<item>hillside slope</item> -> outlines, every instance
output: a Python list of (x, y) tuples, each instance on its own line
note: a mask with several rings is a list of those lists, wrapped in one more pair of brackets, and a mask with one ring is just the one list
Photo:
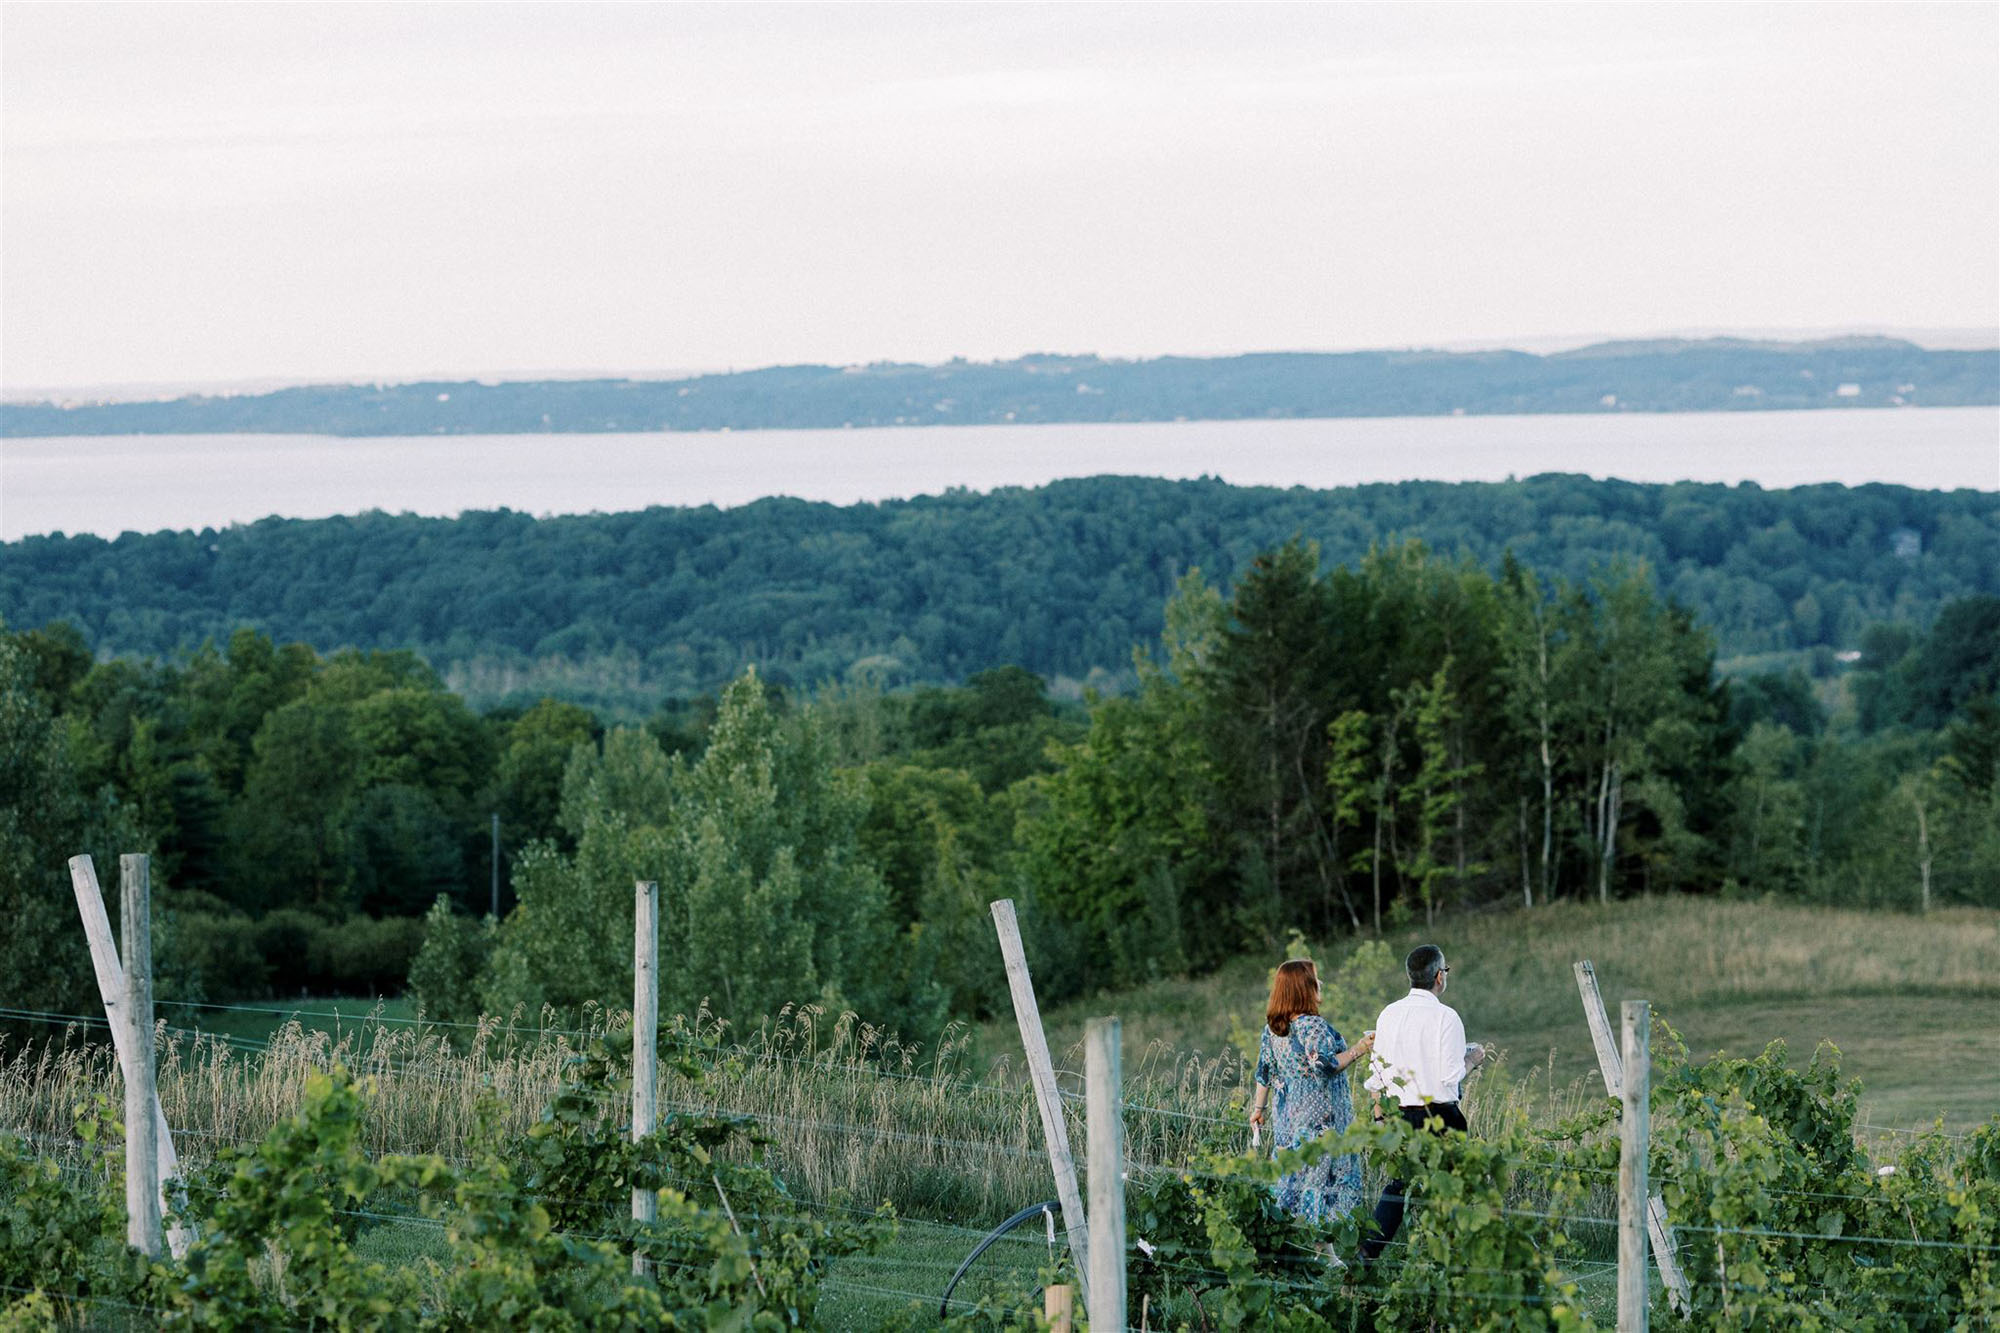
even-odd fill
[[(2000, 1112), (2000, 912), (1957, 910), (1924, 917), (1815, 908), (1790, 902), (1674, 897), (1455, 918), (1391, 935), (1383, 955), (1389, 966), (1363, 968), (1346, 988), (1329, 983), (1327, 1013), (1348, 1037), (1370, 1026), (1381, 1005), (1404, 992), (1395, 963), (1418, 942), (1438, 942), (1453, 966), (1449, 999), (1465, 1019), (1469, 1036), (1501, 1047), (1509, 1081), (1552, 1077), (1557, 1090), (1595, 1076), (1596, 1062), (1572, 973), (1575, 960), (1592, 960), (1614, 1023), (1621, 1000), (1646, 998), (1700, 1059), (1720, 1051), (1749, 1056), (1779, 1038), (1802, 1065), (1823, 1039), (1839, 1047), (1844, 1072), (1862, 1080), (1861, 1118), (1879, 1129), (1916, 1129), (1942, 1114), (1958, 1130)], [(1169, 980), (1056, 1008), (1045, 1015), (1052, 1049), (1073, 1048), (1090, 1016), (1116, 1013), (1123, 1020), (1128, 1066), (1143, 1062), (1149, 1049), (1214, 1052), (1261, 1027), (1269, 971), (1282, 958), (1277, 950), (1192, 981)], [(996, 1054), (1020, 1049), (1013, 1023), (1000, 1019), (982, 1028), (982, 1050)], [(1363, 944), (1350, 940), (1316, 950), (1324, 976), (1332, 979)]]

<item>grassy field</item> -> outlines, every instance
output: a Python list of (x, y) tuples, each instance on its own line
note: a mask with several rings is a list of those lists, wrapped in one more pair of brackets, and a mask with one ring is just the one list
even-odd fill
[[(1453, 918), (1430, 933), (1453, 961), (1451, 997), (1475, 1038), (1495, 1042), (1505, 1057), (1467, 1088), (1474, 1130), (1512, 1120), (1545, 1123), (1602, 1095), (1570, 968), (1577, 958), (1593, 960), (1613, 1013), (1620, 998), (1648, 998), (1696, 1054), (1752, 1053), (1781, 1037), (1800, 1061), (1824, 1038), (1840, 1046), (1845, 1071), (1862, 1079), (1864, 1116), (1874, 1127), (1917, 1128), (1941, 1114), (1957, 1129), (2000, 1111), (2000, 913), (1955, 911), (1924, 918), (1825, 911), (1784, 904), (1668, 899)], [(661, 1109), (739, 1111), (759, 1118), (773, 1138), (774, 1163), (801, 1204), (817, 1209), (892, 1202), (903, 1221), (900, 1239), (884, 1254), (839, 1260), (827, 1286), (824, 1313), (833, 1327), (876, 1328), (919, 1297), (934, 1303), (955, 1266), (989, 1226), (1053, 1194), (1036, 1107), (1023, 1081), (1014, 1026), (1005, 1020), (908, 1047), (856, 1021), (805, 1008), (744, 1036), (703, 1082), (664, 1078)], [(474, 1150), (482, 1104), (498, 1103), (502, 1133), (522, 1133), (542, 1112), (579, 1044), (626, 1016), (594, 1010), (576, 1032), (489, 1021), (475, 1034), (423, 1025), (406, 1006), (306, 998), (266, 1013), (245, 1009), (163, 1009), (162, 1098), (184, 1160), (198, 1166), (221, 1145), (254, 1139), (298, 1106), (306, 1073), (339, 1064), (370, 1082), (369, 1150), (464, 1155)], [(1089, 1015), (1115, 1013), (1124, 1021), (1129, 1156), (1135, 1170), (1184, 1162), (1201, 1147), (1240, 1144), (1244, 1045), (1255, 1040), (1274, 952), (1193, 980), (1166, 981), (1057, 1008), (1045, 1015), (1069, 1104), (1072, 1142), (1082, 1144), (1080, 1033)], [(68, 1137), (75, 1106), (118, 1089), (109, 1053), (80, 1029), (66, 1045), (0, 1049), (0, 1131), (33, 1133), (54, 1152), (81, 1151)], [(1420, 935), (1406, 930), (1385, 941), (1350, 941), (1315, 951), (1329, 980), (1328, 1016), (1352, 1034), (1402, 990), (1397, 961)], [(1043, 1229), (1033, 1222), (983, 1260), (963, 1294), (1016, 1289), (1050, 1258)], [(364, 1252), (395, 1262), (438, 1250), (436, 1230), (393, 1221), (363, 1233)], [(1577, 1256), (1594, 1305), (1610, 1301), (1597, 1237)], [(1614, 1209), (1610, 1194), (1586, 1201), (1587, 1216)]]
[[(1836, 1044), (1844, 1072), (1861, 1080), (1863, 1119), (1888, 1128), (1917, 1129), (1941, 1114), (1957, 1129), (2000, 1113), (2000, 913), (1965, 909), (1916, 916), (1840, 911), (1784, 903), (1663, 898), (1599, 906), (1571, 905), (1448, 919), (1433, 930), (1401, 930), (1347, 969), (1347, 987), (1331, 987), (1328, 1008), (1337, 1026), (1368, 1028), (1381, 1005), (1405, 992), (1399, 959), (1418, 942), (1438, 942), (1452, 963), (1450, 1002), (1464, 1017), (1470, 1038), (1497, 1044), (1515, 1081), (1548, 1080), (1557, 1088), (1596, 1073), (1596, 1063), (1571, 970), (1576, 959), (1592, 960), (1614, 1024), (1621, 999), (1644, 999), (1681, 1034), (1694, 1057), (1757, 1054), (1771, 1039), (1784, 1039), (1795, 1062), (1803, 1063), (1823, 1040)], [(1043, 1015), (1053, 1049), (1070, 1049), (1093, 1014), (1121, 1016), (1128, 1055), (1224, 1052), (1260, 1029), (1269, 971), (1281, 958), (1244, 958), (1206, 978), (1158, 983), (1059, 1007)], [(1312, 950), (1331, 978), (1368, 944), (1346, 941)], [(1020, 1049), (1011, 1021), (983, 1025), (980, 1049), (1000, 1054)]]
[(336, 1038), (346, 1031), (362, 1029), (372, 1020), (394, 1024), (417, 1019), (417, 1007), (411, 999), (366, 1000), (347, 996), (306, 996), (291, 1000), (239, 1005), (179, 1005), (162, 1002), (155, 1007), (160, 1018), (172, 1026), (262, 1044), (286, 1024), (294, 1022), (307, 1032), (324, 1032)]

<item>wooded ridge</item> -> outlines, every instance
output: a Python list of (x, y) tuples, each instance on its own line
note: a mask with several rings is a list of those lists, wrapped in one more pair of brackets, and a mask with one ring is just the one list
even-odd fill
[(1783, 653), (1850, 651), (1878, 620), (1923, 626), (1953, 597), (2000, 594), (2000, 495), (1891, 487), (1646, 485), (1551, 474), (1508, 483), (1407, 483), (1318, 491), (1111, 476), (847, 507), (774, 498), (735, 509), (693, 508), (540, 519), (503, 510), (439, 519), (376, 513), (319, 520), (269, 520), (219, 531), (31, 538), (0, 545), (0, 618), (18, 629), (72, 619), (101, 654), (178, 655), (244, 626), (320, 648), (418, 649), (474, 701), (553, 691), (617, 713), (650, 711), (662, 694), (712, 691), (752, 661), (770, 678), (804, 685), (866, 666), (885, 681), (954, 680), (1009, 662), (1051, 679), (1128, 671), (1133, 645), (1157, 639), (1174, 581), (1191, 566), (1227, 585), (1258, 551), (1299, 535), (1318, 542), (1328, 564), (1352, 563), (1378, 543), (1413, 538), (1496, 571), (1506, 553), (1550, 576), (1581, 581), (1616, 563), (1646, 567), (1652, 582), (1714, 632), (1721, 658)]

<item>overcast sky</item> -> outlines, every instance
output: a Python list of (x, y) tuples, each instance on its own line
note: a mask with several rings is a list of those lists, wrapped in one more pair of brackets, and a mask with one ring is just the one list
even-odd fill
[(1706, 327), (1993, 326), (2000, 321), (2000, 9), (1991, 4), (1847, 6), (1283, 7), (7, 5), (0, 13), (0, 378), (10, 387), (609, 370), (634, 371), (1075, 351), (1120, 355), (1457, 343)]

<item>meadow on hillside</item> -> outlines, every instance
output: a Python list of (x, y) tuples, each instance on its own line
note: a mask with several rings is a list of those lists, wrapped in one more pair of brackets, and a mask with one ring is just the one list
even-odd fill
[[(1861, 1080), (1863, 1121), (1885, 1129), (1912, 1130), (1939, 1118), (1962, 1130), (2000, 1112), (2000, 912), (1966, 908), (1920, 916), (1811, 907), (1776, 899), (1730, 901), (1663, 897), (1608, 905), (1568, 904), (1446, 917), (1433, 928), (1407, 926), (1387, 936), (1387, 954), (1397, 958), (1420, 942), (1438, 942), (1453, 963), (1450, 1002), (1462, 1012), (1471, 1038), (1498, 1044), (1509, 1080), (1595, 1083), (1597, 1066), (1572, 971), (1574, 961), (1593, 961), (1608, 1011), (1625, 999), (1646, 999), (1696, 1056), (1758, 1054), (1770, 1040), (1783, 1040), (1794, 1063), (1804, 1064), (1823, 1040), (1838, 1048), (1844, 1074)], [(1243, 955), (1204, 978), (1162, 981), (1068, 1003), (1043, 1014), (1054, 1046), (1079, 1042), (1087, 1015), (1119, 1013), (1130, 1043), (1184, 1053), (1229, 1051), (1259, 1028), (1273, 956)], [(1343, 1029), (1366, 1030), (1381, 1006), (1404, 992), (1394, 964), (1357, 973), (1348, 961), (1373, 942), (1346, 939), (1306, 950), (1345, 985), (1329, 990), (1329, 1011)], [(981, 1026), (982, 1051), (1019, 1050), (1010, 1021), (997, 1018)]]

